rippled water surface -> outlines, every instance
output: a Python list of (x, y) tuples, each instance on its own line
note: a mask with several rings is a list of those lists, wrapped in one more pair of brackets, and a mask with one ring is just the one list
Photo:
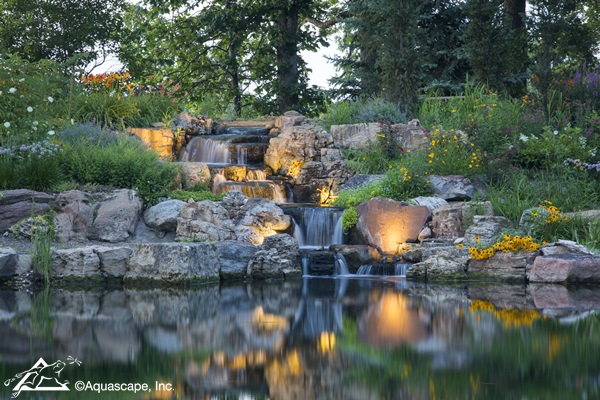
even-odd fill
[[(587, 399), (600, 399), (600, 312), (600, 290), (584, 287), (501, 285), (442, 286), (408, 283), (403, 280), (309, 278), (298, 281), (209, 285), (189, 290), (161, 289), (52, 290), (34, 294), (0, 288), (0, 399), (18, 398), (163, 399), (263, 399)], [(33, 365), (39, 368), (29, 374), (30, 383), (20, 381)], [(110, 385), (128, 384), (117, 392), (107, 392)], [(80, 384), (87, 385), (84, 393), (75, 390)], [(148, 386), (136, 393), (135, 384)], [(44, 365), (50, 365), (33, 380)]]

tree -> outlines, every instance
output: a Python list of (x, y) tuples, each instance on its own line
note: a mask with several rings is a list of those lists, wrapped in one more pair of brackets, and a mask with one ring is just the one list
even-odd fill
[(30, 61), (48, 59), (60, 62), (64, 62), (79, 53), (87, 52), (86, 61), (93, 60), (109, 52), (118, 39), (118, 33), (121, 23), (121, 18), (125, 3), (124, 0), (3, 0), (0, 4), (0, 51), (14, 53)]

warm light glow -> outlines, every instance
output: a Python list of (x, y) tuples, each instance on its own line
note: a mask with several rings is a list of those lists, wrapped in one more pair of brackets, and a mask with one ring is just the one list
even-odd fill
[(278, 316), (274, 314), (265, 314), (263, 308), (259, 305), (254, 311), (251, 318), (253, 327), (257, 329), (260, 332), (269, 333), (276, 330), (287, 330), (289, 324), (287, 319), (283, 317)]
[(359, 327), (358, 332), (359, 338), (376, 347), (392, 347), (420, 341), (426, 339), (428, 335), (425, 325), (420, 319), (417, 311), (409, 307), (408, 300), (403, 294), (390, 291), (380, 294), (375, 292), (376, 301), (371, 304), (367, 312), (359, 321)]
[(328, 187), (324, 187), (317, 189), (318, 194), (319, 192), (319, 204), (323, 206), (324, 205), (330, 205), (338, 196), (334, 194), (332, 190)]
[(335, 346), (336, 337), (334, 332), (322, 332), (321, 335), (317, 341), (317, 348), (320, 354), (324, 354), (332, 352)]

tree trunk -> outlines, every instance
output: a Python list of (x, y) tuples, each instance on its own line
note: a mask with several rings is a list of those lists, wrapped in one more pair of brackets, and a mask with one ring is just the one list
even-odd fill
[(525, 27), (524, 19), (526, 10), (526, 0), (504, 0), (504, 3), (506, 11), (506, 15), (510, 24), (510, 28), (513, 30), (519, 30)]
[(277, 18), (275, 22), (277, 26), (278, 38), (276, 43), (277, 65), (277, 76), (278, 88), (277, 99), (279, 111), (283, 113), (292, 109), (297, 105), (299, 99), (298, 88), (299, 73), (298, 66), (298, 43), (299, 13), (297, 7), (293, 6), (285, 9)]

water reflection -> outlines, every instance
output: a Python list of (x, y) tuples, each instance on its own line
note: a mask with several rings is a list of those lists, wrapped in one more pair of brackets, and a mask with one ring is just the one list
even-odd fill
[[(154, 391), (120, 397), (89, 393), (86, 398), (195, 399), (206, 398), (341, 399), (396, 398), (596, 398), (600, 397), (600, 318), (594, 310), (598, 289), (510, 285), (454, 287), (407, 283), (403, 280), (323, 279), (208, 286), (192, 290), (120, 290), (86, 291), (55, 290), (34, 294), (0, 289), (0, 377), (3, 382), (32, 366), (41, 356), (48, 362), (73, 356), (84, 363), (80, 366), (67, 365), (63, 372), (68, 382), (146, 382)], [(82, 398), (78, 392), (44, 393), (43, 398)], [(10, 398), (10, 386), (2, 385), (0, 398)], [(168, 382), (175, 391), (163, 390)]]

